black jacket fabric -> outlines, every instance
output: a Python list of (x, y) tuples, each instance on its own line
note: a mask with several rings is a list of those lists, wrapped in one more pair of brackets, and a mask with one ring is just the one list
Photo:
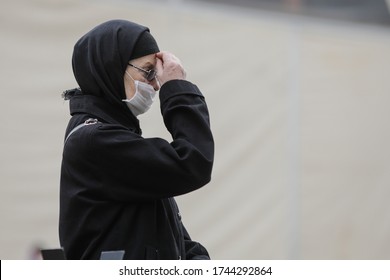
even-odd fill
[(203, 246), (191, 239), (184, 226), (177, 206), (173, 197), (191, 192), (210, 182), (214, 155), (214, 144), (209, 122), (209, 114), (203, 95), (194, 84), (183, 80), (172, 80), (163, 85), (160, 90), (161, 112), (166, 126), (173, 138), (171, 142), (158, 138), (143, 138), (137, 119), (131, 114), (125, 114), (120, 110), (112, 110), (112, 105), (100, 96), (91, 95), (76, 91), (70, 101), (71, 118), (67, 129), (66, 136), (75, 127), (90, 118), (96, 118), (100, 123), (85, 126), (73, 133), (65, 143), (62, 162), (60, 188), (60, 214), (59, 227), (60, 243), (64, 250), (67, 259), (99, 259), (103, 251), (125, 250), (124, 259), (209, 259), (208, 252)]

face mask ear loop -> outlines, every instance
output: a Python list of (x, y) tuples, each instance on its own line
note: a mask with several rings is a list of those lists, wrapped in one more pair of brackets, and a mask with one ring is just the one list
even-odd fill
[[(137, 88), (136, 80), (133, 79), (131, 75), (127, 72), (127, 70), (124, 72), (132, 79), (135, 86)], [(134, 95), (130, 100), (134, 98), (136, 96)], [(128, 99), (125, 99), (121, 101), (127, 100)]]
[(127, 71), (126, 69), (125, 73), (135, 82), (135, 81), (132, 77)]

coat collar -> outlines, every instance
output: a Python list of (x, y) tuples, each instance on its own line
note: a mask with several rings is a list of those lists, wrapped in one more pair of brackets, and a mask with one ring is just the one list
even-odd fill
[(106, 123), (115, 124), (119, 124), (126, 127), (131, 130), (141, 135), (142, 133), (139, 123), (139, 121), (128, 109), (124, 103), (122, 108), (116, 108), (105, 100), (103, 98), (91, 95), (82, 94), (82, 95), (73, 96), (70, 100), (70, 113), (72, 116), (78, 114), (88, 114), (93, 116)]

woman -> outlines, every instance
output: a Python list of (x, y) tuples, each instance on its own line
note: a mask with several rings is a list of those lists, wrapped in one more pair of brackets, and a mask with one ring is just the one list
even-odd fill
[[(194, 191), (210, 182), (214, 153), (214, 144), (209, 122), (209, 116), (204, 97), (196, 86), (185, 79), (185, 72), (180, 62), (173, 54), (160, 51), (148, 28), (125, 20), (112, 20), (99, 25), (83, 36), (75, 45), (72, 61), (73, 69), (79, 88), (64, 92), (64, 98), (70, 100), (70, 119), (66, 133), (61, 171), (60, 194), (60, 213), (59, 228), (60, 242), (67, 259), (100, 259), (104, 253), (115, 251), (124, 252), (123, 259), (209, 259), (209, 254), (203, 246), (191, 239), (182, 223), (180, 214), (173, 197)], [(173, 139), (171, 143), (159, 138), (143, 138), (137, 117), (148, 110), (158, 89), (163, 120)]]

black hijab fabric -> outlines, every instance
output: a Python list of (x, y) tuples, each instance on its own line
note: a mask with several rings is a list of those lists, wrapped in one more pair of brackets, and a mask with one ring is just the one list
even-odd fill
[(97, 26), (87, 33), (75, 44), (73, 53), (72, 64), (74, 75), (83, 94), (98, 96), (103, 98), (113, 105), (119, 105), (127, 108), (122, 100), (126, 98), (123, 78), (129, 60), (146, 55), (158, 52), (159, 50), (156, 42), (149, 32), (148, 28), (132, 22), (124, 20), (111, 20)]

